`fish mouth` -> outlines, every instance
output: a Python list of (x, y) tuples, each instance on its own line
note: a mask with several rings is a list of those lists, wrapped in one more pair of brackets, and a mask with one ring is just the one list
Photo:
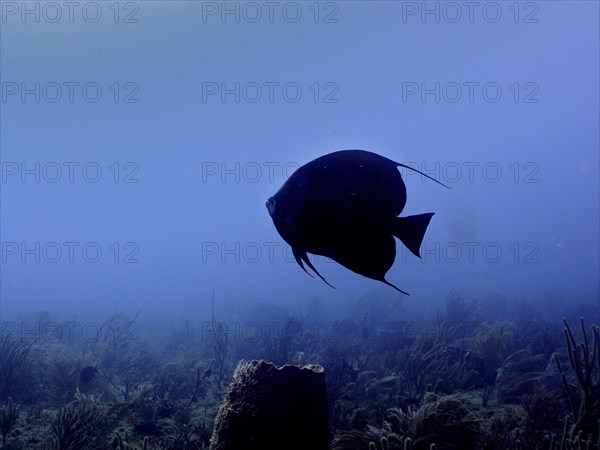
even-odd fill
[(267, 208), (270, 216), (273, 216), (275, 212), (276, 201), (275, 200), (273, 197), (269, 197), (265, 204), (265, 205)]

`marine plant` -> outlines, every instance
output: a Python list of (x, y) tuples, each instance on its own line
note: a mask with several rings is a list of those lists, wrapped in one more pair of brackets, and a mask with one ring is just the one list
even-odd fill
[(493, 450), (504, 450), (518, 447), (517, 442), (524, 435), (523, 425), (526, 421), (525, 412), (521, 406), (513, 405), (504, 405), (494, 410), (492, 415), (487, 421), (487, 435), (486, 448)]
[(514, 324), (507, 322), (496, 322), (494, 323), (482, 323), (477, 328), (475, 336), (475, 349), (479, 355), (483, 360), (485, 368), (485, 382), (490, 385), (494, 385), (497, 373), (496, 372), (500, 367), (507, 356), (516, 350), (513, 346)]
[(155, 356), (148, 342), (144, 341), (140, 341), (132, 342), (110, 349), (104, 354), (104, 358), (100, 365), (100, 372), (103, 377), (123, 398), (127, 402), (133, 399), (142, 387), (149, 382), (153, 375), (153, 368), (157, 367)]
[(184, 365), (173, 363), (168, 363), (163, 368), (162, 372), (154, 379), (152, 397), (157, 403), (157, 411), (161, 417), (167, 416), (171, 414), (174, 409), (176, 400), (190, 396), (190, 402), (195, 392), (195, 384), (194, 375), (197, 375), (197, 371), (193, 371), (188, 365)]
[(147, 395), (140, 395), (133, 403), (133, 420), (134, 430), (138, 433), (146, 435), (150, 434), (153, 435), (160, 435), (161, 433), (157, 425), (157, 402)]
[(214, 360), (213, 365), (215, 368), (215, 375), (218, 390), (221, 390), (222, 384), (228, 370), (226, 362), (229, 349), (231, 345), (229, 341), (229, 337), (225, 328), (225, 324), (216, 320), (214, 305), (215, 299), (215, 295), (213, 290), (212, 297), (212, 314), (211, 318), (212, 324), (212, 330), (214, 337)]
[(270, 329), (265, 332), (263, 338), (263, 347), (260, 356), (260, 358), (280, 366), (287, 364), (291, 364), (294, 354), (294, 348), (303, 333), (303, 323), (300, 319), (292, 317), (288, 317), (284, 324), (280, 334), (273, 329)]
[(411, 437), (415, 449), (428, 449), (432, 443), (447, 449), (476, 449), (486, 434), (482, 419), (477, 418), (469, 409), (459, 395), (439, 395), (429, 392), (418, 409), (409, 408), (405, 410), (398, 408), (392, 408), (389, 412), (389, 419), (392, 424), (392, 429), (404, 437)]
[(558, 430), (561, 425), (564, 418), (566, 407), (562, 398), (555, 393), (547, 390), (542, 386), (537, 386), (531, 394), (526, 395), (522, 398), (521, 405), (526, 414), (524, 425), (524, 434), (529, 445), (533, 445), (537, 442), (544, 442), (554, 435), (554, 430)]
[(409, 403), (416, 404), (425, 396), (426, 392), (434, 390), (436, 386), (444, 392), (449, 394), (455, 390), (483, 386), (483, 381), (477, 369), (476, 358), (474, 354), (463, 348), (455, 338), (461, 328), (461, 324), (452, 324), (445, 322), (441, 322), (434, 333), (423, 331), (417, 338), (410, 352), (406, 354), (405, 361), (398, 365), (398, 369), (402, 374), (404, 393)]
[(46, 379), (49, 384), (46, 395), (50, 401), (57, 403), (62, 404), (72, 398), (75, 393), (77, 384), (79, 377), (81, 365), (81, 361), (75, 357), (69, 357), (62, 355), (54, 355), (49, 363), (46, 367)]
[(140, 446), (138, 446), (129, 442), (129, 435), (126, 430), (122, 434), (116, 431), (112, 443), (112, 447), (116, 450), (146, 450), (150, 449), (150, 442), (147, 436), (142, 441)]
[(356, 380), (357, 375), (348, 358), (344, 355), (342, 351), (334, 347), (330, 347), (325, 354), (322, 364), (325, 369), (325, 376), (329, 409), (330, 419), (334, 428), (339, 428), (342, 422), (343, 410), (340, 404), (341, 396), (345, 387)]
[(546, 362), (543, 354), (536, 355), (532, 355), (529, 349), (525, 348), (517, 351), (508, 356), (499, 370), (496, 380), (497, 398), (502, 403), (520, 403), (524, 395), (532, 394), (533, 390), (541, 375), (541, 371)]
[(72, 450), (85, 447), (86, 443), (92, 440), (94, 427), (101, 413), (99, 406), (91, 399), (84, 397), (61, 408), (51, 426), (52, 437), (49, 443), (51, 449), (56, 450)]
[(516, 325), (513, 335), (514, 346), (519, 349), (529, 348), (533, 354), (543, 354), (548, 360), (561, 344), (563, 335), (562, 328), (559, 323), (535, 322), (528, 322), (526, 323), (520, 323)]
[(354, 430), (340, 433), (333, 444), (332, 450), (354, 450), (363, 449), (402, 450), (406, 449), (423, 450), (431, 449), (432, 445), (447, 449), (466, 450), (479, 448), (479, 444), (484, 440), (486, 433), (482, 420), (474, 416), (458, 395), (448, 395), (442, 396), (429, 393), (418, 408), (391, 408), (388, 412), (388, 417), (379, 428), (368, 424), (365, 430)]
[(200, 397), (205, 395), (206, 391), (206, 385), (208, 381), (212, 374), (212, 365), (214, 364), (214, 360), (209, 367), (203, 371), (198, 367), (196, 370), (196, 374), (194, 386), (192, 390), (192, 394), (189, 401), (189, 405), (195, 403)]
[(445, 302), (445, 309), (444, 313), (440, 314), (438, 318), (439, 323), (444, 322), (451, 324), (465, 324), (475, 319), (475, 313), (478, 307), (479, 303), (477, 300), (471, 299), (469, 302), (466, 296), (464, 288), (453, 288), (446, 297)]
[(7, 333), (5, 334), (0, 334), (0, 401), (7, 399), (9, 396), (16, 398), (20, 393), (20, 388), (22, 383), (25, 378), (25, 374), (28, 368), (27, 363), (28, 356), (35, 340), (28, 341), (23, 339), (18, 339), (12, 334)]
[(371, 425), (367, 426), (365, 430), (353, 430), (340, 433), (335, 439), (332, 445), (332, 450), (413, 450), (411, 438), (404, 438), (391, 430), (389, 423), (384, 423), (382, 427), (376, 427)]
[(177, 450), (200, 449), (207, 448), (210, 440), (210, 435), (206, 436), (199, 436), (197, 433), (196, 427), (190, 425), (190, 426), (183, 427), (179, 425), (174, 425), (168, 430), (164, 438), (161, 439), (159, 448), (170, 450)]

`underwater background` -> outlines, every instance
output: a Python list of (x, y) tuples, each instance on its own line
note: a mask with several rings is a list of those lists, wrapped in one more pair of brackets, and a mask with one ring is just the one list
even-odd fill
[[(3, 448), (124, 448), (208, 449), (214, 421), (238, 361), (261, 358), (278, 364), (320, 364), (325, 368), (332, 449), (501, 449), (600, 448), (600, 336), (599, 31), (600, 5), (591, 1), (439, 2), (342, 1), (334, 2), (5, 2), (0, 2), (0, 164), (0, 424)], [(406, 215), (435, 212), (418, 259), (396, 240), (396, 261), (386, 278), (412, 295), (406, 296), (320, 256), (308, 256), (334, 289), (300, 271), (290, 250), (275, 229), (264, 204), (297, 168), (321, 155), (343, 149), (366, 149), (420, 170), (452, 188), (448, 190), (410, 170), (400, 169), (407, 189)]]

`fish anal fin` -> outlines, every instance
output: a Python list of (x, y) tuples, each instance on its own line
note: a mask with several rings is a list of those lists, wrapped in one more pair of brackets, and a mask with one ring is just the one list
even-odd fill
[(423, 214), (415, 215), (405, 217), (395, 218), (392, 234), (401, 240), (401, 241), (415, 256), (420, 257), (420, 247), (429, 224), (434, 213), (427, 213)]

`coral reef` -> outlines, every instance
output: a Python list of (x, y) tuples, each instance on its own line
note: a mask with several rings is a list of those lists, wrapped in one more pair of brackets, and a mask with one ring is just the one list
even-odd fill
[[(328, 313), (325, 302), (314, 300), (292, 311), (271, 304), (255, 304), (230, 316), (208, 303), (205, 316), (139, 328), (140, 314), (114, 314), (97, 321), (98, 338), (92, 340), (70, 332), (72, 325), (45, 311), (35, 320), (52, 325), (53, 336), (19, 335), (16, 327), (0, 329), (0, 427), (3, 449), (45, 450), (51, 448), (208, 450), (219, 410), (239, 359), (263, 359), (281, 365), (321, 364), (326, 402), (317, 409), (330, 417), (328, 434), (334, 450), (447, 449), (518, 450), (600, 450), (600, 339), (598, 326), (583, 320), (576, 322), (548, 320), (550, 310), (563, 311), (557, 299), (511, 302), (505, 297), (468, 298), (464, 289), (455, 289), (426, 314), (412, 302), (379, 289), (338, 310)], [(307, 429), (299, 429), (283, 437), (279, 448), (291, 448), (287, 442), (298, 442)], [(81, 370), (93, 366), (95, 376), (82, 382)]]

